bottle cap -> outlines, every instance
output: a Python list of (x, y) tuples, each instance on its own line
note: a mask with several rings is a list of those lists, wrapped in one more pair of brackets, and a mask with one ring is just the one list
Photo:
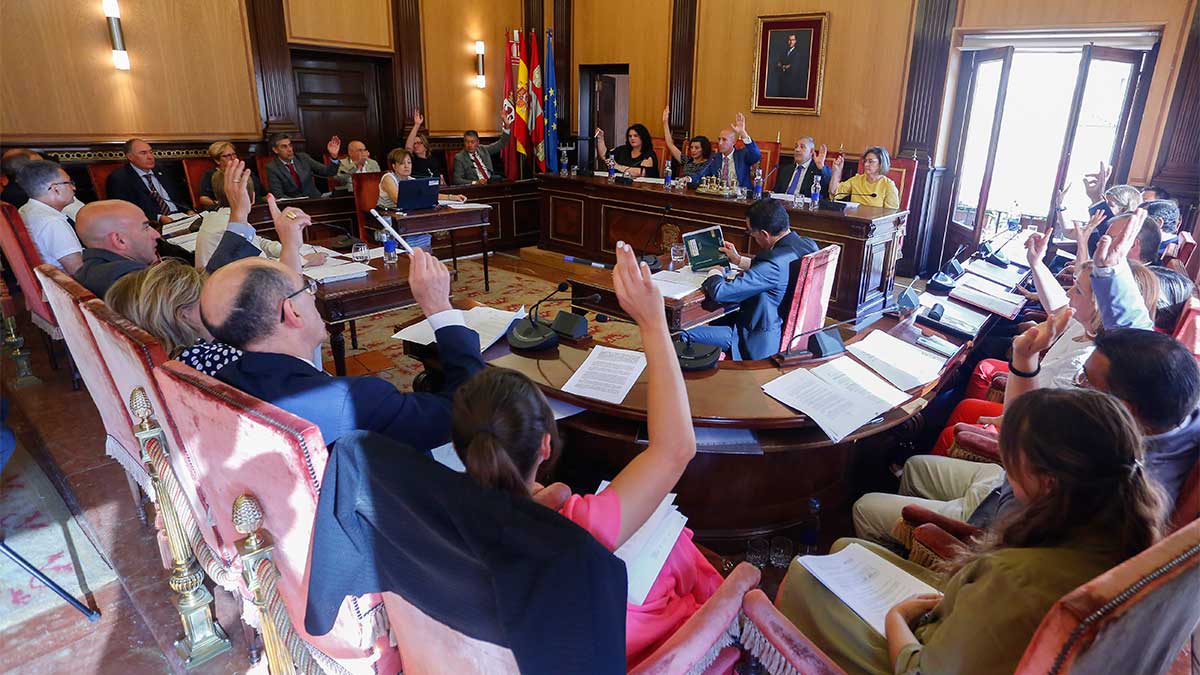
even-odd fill
[(393, 239), (389, 238), (384, 244), (384, 248), (385, 252), (392, 253), (396, 252), (397, 248), (397, 242)]

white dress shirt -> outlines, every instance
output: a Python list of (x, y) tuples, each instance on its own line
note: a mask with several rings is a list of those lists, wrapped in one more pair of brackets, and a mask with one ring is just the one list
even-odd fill
[(145, 176), (149, 175), (156, 189), (168, 205), (172, 213), (180, 211), (179, 207), (172, 201), (169, 193), (161, 183), (153, 171), (145, 171), (137, 167), (133, 167), (134, 171), (138, 174), (140, 180), (145, 184)]
[[(32, 197), (28, 202), (18, 210), (43, 261), (63, 269), (60, 259), (76, 253), (81, 253), (83, 248), (64, 211), (71, 210), (73, 204), (60, 211)], [(73, 209), (77, 214), (78, 208)]]

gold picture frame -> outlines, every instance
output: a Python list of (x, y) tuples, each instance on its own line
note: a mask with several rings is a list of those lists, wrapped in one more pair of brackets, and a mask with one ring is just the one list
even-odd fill
[(751, 111), (758, 112), (809, 115), (820, 116), (828, 37), (829, 16), (828, 12), (760, 16), (756, 18), (755, 58)]

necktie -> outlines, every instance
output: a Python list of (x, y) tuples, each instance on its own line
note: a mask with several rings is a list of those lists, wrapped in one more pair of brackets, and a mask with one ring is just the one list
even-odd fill
[(480, 179), (487, 180), (489, 177), (487, 170), (481, 161), (477, 153), (472, 153), (472, 158), (476, 167)]
[(796, 193), (806, 169), (802, 166), (797, 166), (793, 173), (792, 179), (788, 186), (787, 193), (793, 195)]
[(155, 201), (160, 213), (166, 215), (171, 213), (171, 209), (161, 194), (156, 188), (151, 174), (146, 174), (143, 176), (151, 194)]
[(288, 163), (287, 166), (292, 176), (295, 181), (298, 188), (302, 188), (301, 181), (299, 176), (294, 166), (294, 163)]
[(722, 168), (722, 183), (730, 183), (730, 173), (731, 161), (729, 155), (724, 155), (723, 163)]

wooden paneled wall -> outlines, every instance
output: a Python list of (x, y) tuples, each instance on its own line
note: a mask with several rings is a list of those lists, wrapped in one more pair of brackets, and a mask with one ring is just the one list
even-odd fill
[(120, 5), (125, 43), (131, 59), (131, 71), (115, 70), (101, 1), (41, 0), (35, 2), (4, 2), (0, 18), (0, 63), (4, 63), (0, 86), (0, 137), (7, 144), (46, 141), (113, 141), (139, 135), (152, 139), (186, 139), (209, 138), (253, 139), (260, 136), (261, 126), (244, 0), (206, 0), (197, 3), (172, 0), (123, 0)]
[[(431, 126), (430, 133), (437, 135), (457, 135), (468, 129), (475, 129), (485, 135), (499, 133), (501, 106), (504, 88), (505, 49), (506, 45), (505, 28), (519, 28), (522, 21), (522, 4), (520, 0), (433, 0), (421, 2), (421, 34), (425, 111)], [(475, 40), (484, 40), (486, 44), (485, 69), (488, 85), (482, 90), (475, 87)], [(403, 41), (418, 36), (400, 35)]]
[(1160, 50), (1143, 114), (1137, 145), (1130, 168), (1129, 181), (1134, 184), (1144, 184), (1152, 174), (1190, 24), (1190, 18), (1196, 7), (1194, 0), (1055, 0), (962, 0), (959, 31), (999, 28), (1089, 27), (1142, 27), (1163, 28)]
[(345, 49), (392, 52), (394, 45), (392, 31), (392, 0), (284, 0), (284, 9), (286, 16), (287, 38), (290, 43)]

